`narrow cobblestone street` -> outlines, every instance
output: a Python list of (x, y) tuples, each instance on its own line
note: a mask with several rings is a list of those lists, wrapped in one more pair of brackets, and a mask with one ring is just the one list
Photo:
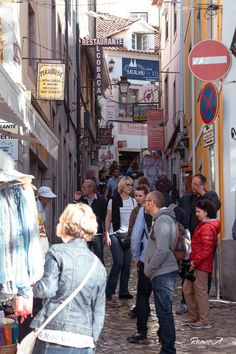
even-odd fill
[[(213, 325), (212, 329), (204, 330), (194, 330), (183, 324), (183, 319), (187, 319), (187, 315), (175, 315), (176, 333), (176, 348), (178, 354), (186, 353), (211, 354), (219, 353), (224, 354), (232, 354), (236, 353), (236, 329), (235, 325), (236, 307), (236, 302), (220, 300), (216, 301), (214, 296), (211, 296), (211, 314)], [(148, 325), (149, 329), (148, 334), (149, 345), (143, 345), (131, 344), (127, 342), (126, 338), (136, 332), (136, 320), (130, 319), (127, 313), (135, 303), (135, 299), (131, 300), (119, 300), (118, 296), (113, 296), (112, 301), (108, 302), (106, 308), (106, 315), (104, 328), (96, 350), (96, 354), (118, 354), (122, 353), (139, 354), (155, 354), (159, 352), (160, 347), (157, 341), (156, 331), (158, 327), (154, 307), (153, 299), (151, 296), (151, 315)], [(133, 268), (130, 283), (130, 291), (134, 296), (136, 291), (136, 273)], [(174, 313), (180, 298), (181, 290), (179, 281), (174, 297)], [(109, 272), (111, 259), (109, 250), (106, 248), (105, 253), (106, 265)]]

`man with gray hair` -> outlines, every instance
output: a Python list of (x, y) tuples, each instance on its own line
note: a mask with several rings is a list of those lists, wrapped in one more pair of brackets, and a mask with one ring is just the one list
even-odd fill
[(103, 248), (103, 237), (107, 203), (105, 199), (98, 197), (97, 193), (97, 187), (95, 181), (86, 178), (83, 182), (81, 190), (82, 192), (82, 197), (79, 202), (85, 203), (91, 207), (93, 211), (97, 218), (98, 228), (97, 233), (92, 241), (88, 242), (88, 246), (101, 261), (104, 265)]
[(176, 354), (175, 343), (175, 327), (172, 309), (172, 300), (178, 274), (178, 266), (176, 258), (173, 251), (176, 235), (176, 230), (175, 215), (172, 209), (164, 207), (165, 199), (162, 193), (158, 191), (153, 191), (146, 196), (145, 201), (145, 211), (152, 216), (152, 224), (144, 257), (144, 274), (151, 279), (157, 318), (159, 321), (159, 327), (158, 334), (161, 345), (161, 353)]

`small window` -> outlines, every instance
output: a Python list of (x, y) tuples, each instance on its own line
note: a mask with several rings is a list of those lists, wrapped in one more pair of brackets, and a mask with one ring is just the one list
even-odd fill
[(144, 21), (148, 22), (148, 13), (146, 12), (131, 12), (130, 15), (130, 19), (134, 21), (140, 19)]
[(136, 48), (137, 46), (137, 35), (134, 33), (132, 33), (132, 49), (134, 49), (134, 50), (138, 48)]
[(142, 50), (147, 51), (148, 49), (148, 36), (147, 35), (143, 35), (142, 38)]
[(135, 50), (147, 51), (149, 48), (149, 46), (148, 35), (144, 35), (139, 33), (133, 33), (132, 36), (132, 49)]

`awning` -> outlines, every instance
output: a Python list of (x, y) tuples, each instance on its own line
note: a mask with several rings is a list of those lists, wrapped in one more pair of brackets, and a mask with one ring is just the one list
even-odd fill
[[(31, 133), (35, 136), (37, 140), (47, 151), (55, 160), (58, 156), (58, 147), (59, 141), (55, 135), (42, 118), (39, 114), (33, 107), (30, 102), (27, 98), (23, 90), (14, 82), (1, 64), (0, 65), (0, 119), (28, 128)], [(21, 139), (24, 139), (23, 135)]]

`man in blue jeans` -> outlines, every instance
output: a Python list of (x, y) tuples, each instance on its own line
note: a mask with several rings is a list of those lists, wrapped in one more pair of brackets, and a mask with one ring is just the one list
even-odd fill
[(173, 250), (176, 234), (175, 214), (172, 209), (166, 208), (164, 207), (165, 199), (162, 193), (158, 191), (155, 191), (148, 194), (145, 199), (145, 209), (152, 217), (152, 224), (144, 257), (144, 273), (151, 279), (157, 318), (159, 321), (159, 327), (158, 334), (161, 345), (161, 349), (160, 354), (176, 354), (175, 343), (175, 327), (172, 309), (172, 300), (178, 274), (178, 265)]

